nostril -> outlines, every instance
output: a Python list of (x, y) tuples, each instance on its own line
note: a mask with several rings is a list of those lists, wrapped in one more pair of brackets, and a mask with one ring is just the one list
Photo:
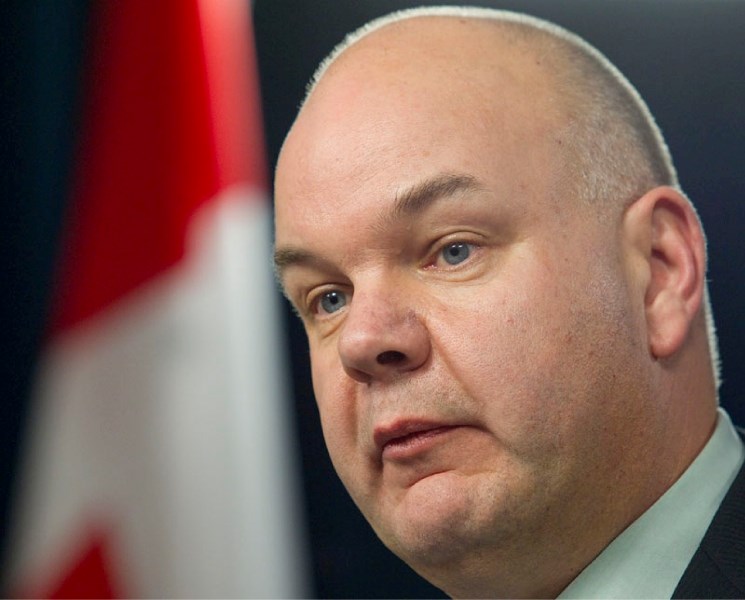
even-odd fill
[(402, 352), (396, 351), (386, 351), (378, 354), (377, 359), (378, 364), (383, 365), (400, 362), (404, 360), (405, 356)]

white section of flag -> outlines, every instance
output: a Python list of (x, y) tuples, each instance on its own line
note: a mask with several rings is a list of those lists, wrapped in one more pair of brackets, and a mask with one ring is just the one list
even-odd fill
[(33, 417), (32, 450), (25, 465), (10, 568), (12, 589), (53, 580), (79, 548), (88, 526), (101, 524), (109, 529), (115, 579), (126, 595), (154, 597), (302, 597), (308, 595), (304, 540), (288, 407), (288, 393), (276, 303), (269, 258), (270, 234), (268, 203), (254, 190), (235, 188), (206, 203), (191, 222), (185, 259), (112, 307), (54, 340), (44, 355)]

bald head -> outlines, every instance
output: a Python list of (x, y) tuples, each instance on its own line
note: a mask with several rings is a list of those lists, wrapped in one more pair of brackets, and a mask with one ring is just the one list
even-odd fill
[[(420, 78), (429, 66), (431, 84), (438, 88), (449, 87), (454, 97), (459, 97), (463, 89), (486, 81), (489, 75), (510, 71), (513, 81), (523, 80), (523, 105), (532, 107), (533, 114), (552, 117), (555, 149), (562, 157), (565, 184), (572, 187), (572, 195), (594, 209), (601, 218), (617, 219), (630, 203), (652, 188), (665, 185), (680, 188), (670, 153), (660, 130), (646, 104), (631, 83), (605, 56), (578, 36), (552, 23), (527, 15), (497, 9), (454, 6), (438, 6), (401, 10), (374, 20), (347, 35), (320, 64), (309, 83), (301, 112), (328, 73), (339, 70), (345, 62), (365, 66), (349, 70), (358, 76), (357, 86), (361, 89), (372, 85), (373, 65), (378, 64), (380, 72), (393, 88), (405, 88), (409, 82), (405, 75), (391, 76), (405, 66)], [(706, 288), (704, 310), (713, 371), (718, 389), (721, 368), (712, 309)], [(479, 101), (487, 104), (505, 91), (495, 78), (485, 89)], [(374, 60), (366, 53), (376, 53), (380, 55)], [(337, 106), (344, 106), (345, 98)]]
[[(474, 57), (461, 56), (460, 70), (481, 64), (484, 56), (504, 56), (510, 49), (526, 58), (541, 63), (552, 76), (545, 81), (555, 87), (556, 101), (561, 104), (565, 115), (567, 151), (572, 153), (571, 161), (575, 168), (579, 195), (586, 200), (601, 203), (615, 202), (622, 205), (656, 185), (679, 185), (669, 152), (659, 129), (645, 103), (627, 79), (599, 52), (576, 35), (551, 23), (519, 13), (485, 8), (443, 6), (418, 8), (399, 11), (373, 21), (348, 35), (318, 67), (308, 87), (306, 101), (332, 65), (352, 47), (384, 29), (399, 26), (410, 19), (438, 17), (461, 20), (479, 21), (486, 38), (481, 47), (482, 55)], [(405, 41), (401, 59), (423, 40)], [(440, 51), (451, 54), (457, 47), (445, 45)]]

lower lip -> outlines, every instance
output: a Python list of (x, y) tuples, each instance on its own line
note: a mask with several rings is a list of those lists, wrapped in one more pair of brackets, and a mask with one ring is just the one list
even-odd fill
[(385, 460), (397, 460), (410, 459), (423, 452), (440, 442), (442, 437), (457, 427), (452, 426), (444, 426), (413, 433), (390, 441), (384, 446), (381, 457)]

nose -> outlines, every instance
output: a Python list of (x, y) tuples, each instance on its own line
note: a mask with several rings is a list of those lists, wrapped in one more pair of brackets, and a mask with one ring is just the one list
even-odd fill
[(361, 294), (357, 289), (338, 340), (338, 350), (344, 370), (352, 378), (363, 383), (391, 380), (419, 368), (426, 362), (431, 350), (431, 342), (427, 328), (412, 306), (405, 298), (395, 298), (388, 294)]

